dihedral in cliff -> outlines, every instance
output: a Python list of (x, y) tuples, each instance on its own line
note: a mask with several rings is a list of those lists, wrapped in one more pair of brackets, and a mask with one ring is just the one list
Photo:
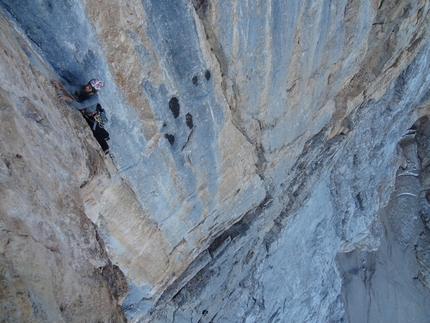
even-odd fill
[[(1, 0), (1, 11), (23, 38), (17, 36), (11, 25), (2, 20), (2, 110), (3, 120), (1, 148), (2, 160), (2, 211), (2, 260), (9, 298), (22, 301), (16, 308), (8, 301), (6, 315), (14, 320), (123, 321), (120, 303), (130, 321), (213, 322), (337, 321), (355, 311), (349, 306), (347, 276), (355, 262), (343, 254), (382, 251), (384, 232), (398, 232), (377, 216), (389, 202), (399, 164), (405, 168), (397, 145), (403, 135), (426, 111), (428, 104), (429, 1), (319, 1), (170, 1), (142, 0), (99, 2), (44, 1), (17, 6), (13, 1)], [(111, 158), (103, 157), (79, 113), (57, 101), (49, 81), (54, 77), (68, 83), (84, 83), (97, 76), (106, 84), (100, 96), (110, 118)], [(49, 277), (29, 274), (41, 270), (43, 264), (49, 268)], [(25, 239), (34, 242), (40, 252), (22, 247)], [(415, 281), (426, 282), (424, 270), (420, 277), (404, 285), (411, 289)], [(418, 216), (418, 221), (414, 233), (426, 232)], [(425, 201), (418, 194), (412, 205)], [(37, 264), (31, 269), (22, 264), (26, 262)], [(408, 241), (408, 248), (416, 244), (416, 238)]]

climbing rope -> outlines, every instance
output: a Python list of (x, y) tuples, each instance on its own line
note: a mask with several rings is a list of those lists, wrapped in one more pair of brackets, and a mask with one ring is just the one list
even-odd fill
[(45, 63), (37, 53), (29, 45), (28, 42), (7, 18), (0, 10), (0, 15), (6, 22), (9, 26), (15, 33), (20, 39), (24, 45), (38, 60), (53, 78), (51, 81), (52, 83), (56, 82), (62, 86), (62, 90), (66, 92), (70, 97), (73, 97), (70, 92), (66, 89), (59, 79), (51, 70)]

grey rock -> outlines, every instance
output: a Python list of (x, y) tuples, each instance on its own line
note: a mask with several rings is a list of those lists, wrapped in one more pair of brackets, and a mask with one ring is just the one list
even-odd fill
[[(139, 0), (102, 2), (61, 0), (17, 3), (7, 0), (0, 0), (1, 20), (1, 107), (0, 182), (6, 193), (1, 196), (1, 260), (7, 297), (1, 298), (5, 321), (121, 321), (140, 322), (279, 322), (400, 321), (411, 315), (419, 323), (428, 318), (429, 255), (428, 248), (428, 128), (425, 117), (429, 114), (429, 3), (424, 0), (386, 2), (341, 0), (333, 1), (233, 1)], [(109, 117), (111, 156), (103, 157), (78, 112), (57, 101), (49, 82), (53, 77), (69, 83), (84, 83), (96, 75), (106, 84), (99, 96)], [(420, 308), (414, 314), (404, 308), (408, 306)], [(402, 292), (415, 296), (406, 301)], [(393, 267), (401, 269), (391, 276)]]

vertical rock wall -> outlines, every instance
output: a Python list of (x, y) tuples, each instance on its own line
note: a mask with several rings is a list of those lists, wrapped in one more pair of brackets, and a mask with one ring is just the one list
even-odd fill
[[(301, 184), (313, 187), (306, 197), (296, 194), (297, 199), (303, 198), (302, 203), (292, 202), (271, 222), (270, 205), (257, 213), (245, 216), (229, 233), (228, 243), (212, 254), (214, 259), (174, 296), (170, 295), (143, 321), (152, 322), (247, 322), (375, 322), (401, 322), (412, 318), (419, 323), (428, 320), (428, 289), (422, 272), (427, 270), (430, 259), (426, 257), (429, 233), (417, 211), (421, 206), (419, 179), (415, 178), (414, 187), (397, 187), (391, 196), (393, 181), (398, 169), (400, 174), (411, 171), (419, 173), (417, 151), (412, 149), (403, 153), (398, 143), (422, 112), (418, 107), (427, 107), (430, 81), (426, 72), (429, 67), (428, 58), (430, 47), (426, 47), (380, 100), (365, 103), (350, 117), (354, 130), (327, 144), (317, 137), (308, 143), (308, 151), (297, 163), (295, 176), (289, 186), (290, 197)], [(400, 199), (400, 207), (393, 207), (392, 199)], [(408, 192), (416, 197), (408, 195), (397, 197), (401, 192)]]
[(1, 38), (0, 68), (2, 80), (0, 94), (0, 244), (0, 302), (1, 306), (0, 320), (6, 322), (127, 322), (119, 304), (129, 288), (123, 274), (111, 263), (97, 229), (85, 213), (80, 187), (96, 173), (109, 182), (109, 172), (99, 153), (87, 126), (77, 112), (73, 113), (56, 100), (56, 95), (41, 65), (28, 47), (26, 53), (21, 49), (22, 41), (19, 37), (2, 18), (0, 22)]
[[(396, 146), (401, 136), (425, 110), (425, 93), (428, 87), (427, 48), (394, 87), (390, 86), (429, 40), (429, 2), (424, 0), (409, 1), (266, 1), (128, 1), (80, 2), (44, 0), (17, 6), (13, 1), (0, 0), (2, 12), (26, 38), (18, 41), (31, 58), (25, 40), (40, 54), (47, 67), (34, 58), (28, 63), (46, 86), (22, 92), (50, 91), (49, 101), (54, 95), (47, 82), (54, 74), (64, 82), (83, 83), (96, 75), (106, 83), (101, 93), (103, 106), (108, 112), (112, 159), (101, 160), (96, 153), (97, 145), (71, 108), (51, 104), (68, 120), (74, 117), (70, 127), (81, 129), (86, 135), (75, 135), (72, 130), (55, 128), (59, 133), (50, 145), (73, 151), (67, 140), (81, 138), (82, 151), (73, 155), (84, 170), (69, 169), (80, 179), (63, 190), (76, 192), (75, 204), (97, 227), (111, 263), (116, 264), (125, 274), (130, 290), (123, 306), (130, 320), (187, 321), (274, 321), (297, 317), (303, 320), (339, 320), (343, 317), (342, 280), (335, 263), (336, 255), (360, 248), (371, 250), (378, 248), (380, 235), (373, 230), (378, 212), (388, 201), (399, 156)], [(54, 188), (48, 190), (47, 201), (59, 199), (61, 191)], [(10, 66), (18, 66), (10, 75), (23, 76), (19, 57)], [(12, 137), (3, 141), (15, 147), (21, 144)], [(13, 202), (1, 213), (8, 219)], [(111, 287), (112, 294), (125, 288), (120, 285)], [(57, 152), (43, 149), (46, 159)], [(5, 99), (9, 97), (10, 88), (4, 85)], [(16, 193), (24, 183), (19, 183), (11, 190)], [(103, 284), (115, 280), (104, 277)], [(86, 235), (76, 233), (77, 241)], [(5, 24), (3, 34), (11, 31)]]

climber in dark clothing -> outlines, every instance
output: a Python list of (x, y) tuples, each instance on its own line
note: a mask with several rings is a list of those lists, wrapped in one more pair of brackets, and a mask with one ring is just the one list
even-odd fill
[[(81, 111), (86, 120), (93, 132), (94, 136), (106, 154), (109, 152), (109, 147), (106, 141), (109, 140), (109, 133), (103, 128), (99, 113), (103, 110), (99, 102), (99, 98), (97, 93), (103, 86), (102, 82), (99, 79), (95, 78), (89, 81), (86, 85), (72, 85), (66, 86), (66, 89), (72, 96), (62, 93), (58, 95), (58, 98), (67, 102), (77, 109)], [(57, 90), (64, 90), (64, 87), (61, 83), (54, 81), (53, 84)]]
[[(84, 115), (85, 118), (88, 124), (92, 130), (94, 136), (102, 148), (106, 155), (109, 151), (109, 147), (106, 141), (107, 141), (111, 138), (109, 138), (109, 133), (101, 126), (102, 124), (99, 119), (97, 121), (95, 116), (90, 116)], [(101, 104), (97, 104), (97, 112), (101, 111), (102, 109), (100, 105)]]

